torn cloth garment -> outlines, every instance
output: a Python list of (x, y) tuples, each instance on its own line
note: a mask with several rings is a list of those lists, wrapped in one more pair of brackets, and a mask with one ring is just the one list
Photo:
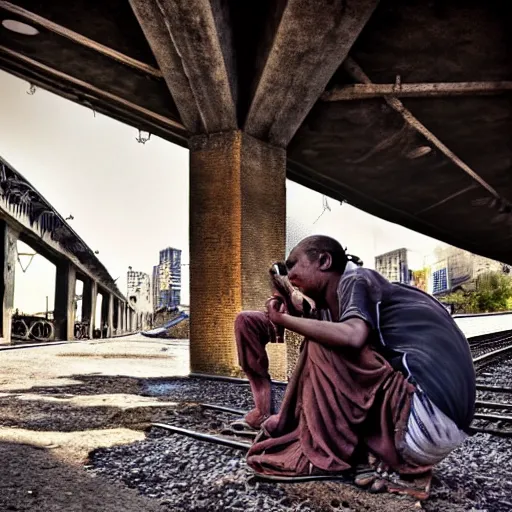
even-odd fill
[(287, 476), (295, 476), (326, 472), (339, 472), (349, 469), (354, 462), (353, 457), (357, 448), (370, 452), (397, 471), (408, 473), (420, 473), (430, 468), (407, 465), (401, 458), (395, 447), (403, 437), (409, 416), (411, 400), (415, 388), (398, 372), (394, 371), (387, 361), (368, 344), (360, 352), (343, 349), (331, 349), (311, 341), (306, 341), (291, 380), (288, 385), (279, 414), (272, 416), (263, 424), (261, 433), (248, 453), (247, 462), (256, 472)]

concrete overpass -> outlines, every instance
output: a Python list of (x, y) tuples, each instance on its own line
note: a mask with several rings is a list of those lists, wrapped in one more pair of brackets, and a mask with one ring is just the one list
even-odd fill
[(259, 307), (269, 291), (263, 270), (273, 259), (285, 256), (285, 176), (383, 218), (485, 256), (512, 264), (511, 239), (512, 185), (510, 136), (512, 125), (510, 95), (512, 87), (507, 1), (412, 0), (186, 0), (88, 0), (40, 2), (35, 0), (0, 1), (0, 67), (34, 84), (190, 149), (191, 349), (192, 371), (234, 373), (237, 367), (231, 325), (238, 310)]
[[(17, 262), (17, 240), (23, 241), (56, 266), (55, 301), (53, 315), (51, 340), (75, 340), (75, 297), (77, 279), (83, 282), (81, 319), (87, 332), (82, 332), (82, 337), (94, 338), (94, 330), (100, 329), (102, 338), (129, 333), (137, 329), (139, 320), (132, 307), (120, 291), (111, 276), (93, 252), (56, 211), (28, 181), (10, 165), (0, 158), (0, 233), (2, 238), (0, 262), (4, 277), (0, 281), (0, 295), (2, 299), (2, 314), (0, 318), (3, 343), (11, 343), (14, 300), (15, 269)], [(102, 296), (101, 316), (100, 325), (95, 325), (96, 307), (98, 293)], [(14, 317), (23, 327), (33, 320)]]

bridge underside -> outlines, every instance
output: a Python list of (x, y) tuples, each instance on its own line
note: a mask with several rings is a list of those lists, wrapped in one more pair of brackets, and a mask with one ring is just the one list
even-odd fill
[[(328, 2), (313, 0), (204, 0), (56, 1), (17, 0), (11, 3), (1, 0), (0, 19), (25, 22), (39, 31), (31, 37), (0, 27), (0, 67), (39, 86), (191, 149), (191, 303), (192, 365), (194, 370), (230, 372), (236, 366), (231, 327), (235, 312), (263, 302), (268, 286), (254, 274), (284, 252), (284, 176), (333, 197), (344, 200), (373, 214), (479, 254), (512, 264), (512, 186), (510, 133), (512, 128), (510, 42), (506, 1), (461, 0), (336, 0)], [(258, 247), (250, 261), (244, 258), (250, 248)], [(220, 303), (226, 312), (222, 315), (215, 312)], [(220, 350), (207, 350), (210, 342)], [(269, 204), (280, 204), (275, 212)]]

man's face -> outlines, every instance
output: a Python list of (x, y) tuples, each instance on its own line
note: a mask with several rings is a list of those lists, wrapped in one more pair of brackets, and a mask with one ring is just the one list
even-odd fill
[(298, 288), (307, 295), (313, 297), (319, 291), (320, 285), (319, 279), (321, 272), (319, 269), (318, 261), (311, 262), (305, 252), (298, 246), (292, 250), (286, 262), (286, 266), (288, 271), (288, 277), (292, 285)]

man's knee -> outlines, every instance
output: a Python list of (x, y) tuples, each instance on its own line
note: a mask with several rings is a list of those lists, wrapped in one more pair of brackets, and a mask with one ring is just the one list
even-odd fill
[(261, 327), (266, 326), (267, 319), (264, 313), (257, 311), (241, 311), (237, 316), (235, 320), (235, 332), (238, 333), (249, 330), (254, 329), (254, 327)]

